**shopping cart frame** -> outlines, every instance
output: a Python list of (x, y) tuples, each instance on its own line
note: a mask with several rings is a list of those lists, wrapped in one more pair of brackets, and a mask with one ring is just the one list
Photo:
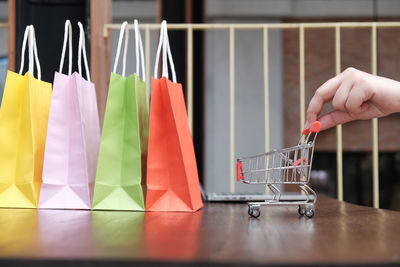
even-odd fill
[[(260, 206), (265, 205), (298, 205), (298, 213), (303, 216), (304, 215), (311, 219), (314, 215), (314, 206), (317, 201), (317, 196), (315, 192), (309, 185), (315, 142), (317, 136), (321, 128), (321, 123), (317, 121), (312, 124), (310, 128), (303, 131), (296, 146), (272, 151), (248, 157), (242, 157), (237, 159), (237, 181), (241, 181), (246, 184), (264, 184), (270, 189), (273, 194), (273, 199), (262, 202), (248, 202), (248, 214), (255, 218), (260, 216)], [(301, 191), (305, 193), (306, 199), (303, 201), (281, 201), (282, 192), (277, 185), (284, 185), (286, 184), (297, 185)]]

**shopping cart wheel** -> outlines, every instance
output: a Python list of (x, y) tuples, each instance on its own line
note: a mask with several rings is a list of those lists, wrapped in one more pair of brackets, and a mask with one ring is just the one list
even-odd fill
[(258, 206), (249, 206), (248, 213), (251, 217), (256, 218), (258, 218), (260, 215), (260, 211)]
[(299, 205), (298, 210), (299, 215), (304, 216), (306, 212), (305, 208), (303, 206)]
[(312, 208), (307, 208), (305, 212), (305, 214), (308, 218), (312, 218), (314, 216), (314, 212)]
[(251, 216), (252, 216), (253, 210), (253, 208), (249, 206), (248, 209), (248, 215)]

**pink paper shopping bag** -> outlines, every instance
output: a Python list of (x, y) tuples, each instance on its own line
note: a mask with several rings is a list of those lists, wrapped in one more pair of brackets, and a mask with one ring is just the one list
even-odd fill
[[(100, 141), (100, 130), (95, 89), (94, 85), (91, 81), (86, 56), (83, 26), (79, 21), (80, 34), (78, 56), (78, 72), (71, 75), (72, 65), (72, 29), (71, 24), (67, 19), (65, 26), (64, 42), (59, 72), (55, 74), (45, 151), (43, 173), (43, 180), (39, 200), (39, 208), (68, 209), (91, 209), (95, 177), (96, 173), (98, 152)], [(63, 65), (68, 36), (69, 34), (69, 75), (62, 74)], [(88, 81), (81, 76), (81, 61), (82, 51)]]

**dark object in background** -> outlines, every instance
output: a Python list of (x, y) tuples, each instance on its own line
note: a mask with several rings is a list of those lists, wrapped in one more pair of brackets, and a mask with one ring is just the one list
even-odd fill
[[(87, 25), (89, 25), (90, 4), (90, 0), (16, 0), (16, 72), (18, 72), (20, 67), (22, 41), (26, 25), (33, 24), (35, 28), (38, 50), (39, 59), (41, 64), (42, 76), (42, 80), (49, 82), (53, 82), (54, 76), (54, 72), (59, 70), (60, 61), (64, 32), (64, 24), (66, 19), (70, 20), (73, 26), (73, 71), (77, 69), (77, 57), (79, 34), (77, 23), (80, 20), (84, 26), (86, 34), (86, 45), (87, 51), (90, 51), (90, 40), (88, 37), (88, 32)], [(65, 62), (64, 69), (66, 70), (69, 62)], [(88, 53), (88, 60), (90, 63), (90, 53)], [(27, 70), (26, 68), (23, 73)]]
[[(372, 165), (372, 156), (370, 152), (343, 152), (343, 186), (344, 200), (356, 204), (367, 206), (373, 206)], [(400, 152), (379, 152), (379, 190), (380, 208), (395, 210), (400, 211)], [(337, 191), (336, 178), (337, 174), (336, 167), (336, 152), (320, 152), (316, 151), (314, 155), (311, 176), (311, 183), (313, 188), (319, 193), (325, 194), (333, 197), (337, 197)]]

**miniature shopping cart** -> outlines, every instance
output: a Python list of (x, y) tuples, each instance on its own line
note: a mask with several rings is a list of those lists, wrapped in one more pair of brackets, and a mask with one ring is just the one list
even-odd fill
[[(309, 218), (314, 217), (314, 212), (313, 208), (316, 203), (317, 199), (316, 193), (308, 186), (311, 170), (315, 141), (318, 134), (321, 128), (321, 123), (317, 121), (312, 124), (310, 128), (303, 130), (302, 134), (297, 145), (293, 147), (275, 150), (262, 154), (249, 157), (244, 157), (237, 159), (237, 181), (241, 181), (246, 184), (262, 184), (267, 186), (273, 193), (273, 198), (264, 202), (248, 202), (248, 214), (255, 218), (260, 216), (260, 205), (298, 205), (298, 211), (301, 216), (305, 215)], [(305, 200), (288, 201), (281, 199), (281, 192), (279, 187), (286, 184), (298, 185), (300, 189), (305, 193)]]

